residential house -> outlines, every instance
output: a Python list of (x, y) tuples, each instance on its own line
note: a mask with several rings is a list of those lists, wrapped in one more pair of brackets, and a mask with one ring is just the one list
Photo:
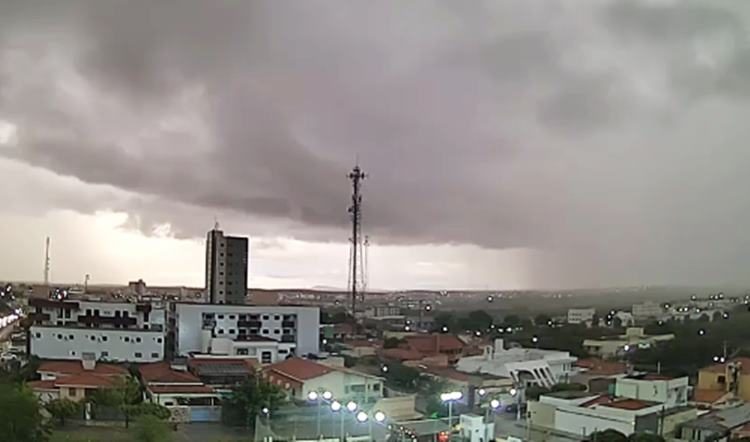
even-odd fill
[(446, 334), (435, 333), (427, 335), (407, 335), (403, 337), (403, 341), (397, 348), (383, 349), (379, 352), (380, 357), (391, 360), (396, 360), (402, 362), (412, 362), (413, 364), (440, 365), (451, 365), (456, 363), (460, 358), (467, 346), (464, 342), (455, 336)]
[(568, 352), (533, 348), (514, 347), (505, 349), (503, 339), (496, 339), (493, 346), (486, 346), (482, 355), (464, 357), (460, 358), (456, 366), (459, 371), (470, 373), (481, 373), (511, 378), (515, 384), (531, 385), (538, 385), (548, 387), (561, 382), (568, 382), (576, 370), (573, 365), (577, 358)]
[(674, 340), (674, 334), (645, 335), (643, 327), (628, 327), (624, 335), (609, 337), (604, 337), (597, 339), (585, 339), (583, 343), (584, 350), (594, 356), (605, 358), (612, 358), (622, 356), (627, 353), (639, 349), (647, 349), (667, 341)]
[(594, 393), (607, 393), (614, 394), (614, 387), (617, 379), (628, 375), (630, 371), (626, 363), (615, 361), (611, 361), (594, 358), (587, 358), (576, 361), (574, 365), (578, 368), (578, 373), (571, 377), (571, 382), (582, 384), (587, 386), (587, 391)]
[(217, 422), (221, 419), (220, 396), (212, 387), (205, 385), (198, 377), (187, 371), (187, 366), (173, 366), (166, 362), (139, 365), (138, 369), (145, 389), (144, 395), (146, 399), (169, 408), (176, 420), (188, 422)]
[(739, 357), (722, 364), (714, 364), (700, 370), (698, 376), (698, 382), (694, 391), (693, 401), (698, 405), (716, 407), (725, 406), (737, 401), (750, 401), (750, 357)]
[(127, 370), (123, 367), (111, 364), (98, 363), (93, 359), (81, 361), (42, 361), (37, 371), (42, 380), (28, 382), (28, 385), (42, 403), (55, 399), (67, 399), (78, 402), (90, 397), (95, 391), (105, 388), (111, 388), (116, 382), (118, 377), (128, 376)]
[(229, 391), (234, 385), (238, 384), (255, 375), (260, 366), (255, 360), (243, 358), (203, 357), (190, 357), (187, 362), (187, 366), (190, 372), (197, 377), (204, 383), (211, 386), (220, 391)]
[(704, 442), (724, 442), (733, 439), (745, 436), (748, 432), (748, 427), (750, 424), (750, 403), (716, 411), (706, 414), (685, 423), (681, 427), (679, 433), (679, 439), (687, 441)]
[(381, 378), (342, 367), (329, 366), (305, 359), (299, 358), (291, 358), (284, 361), (265, 367), (262, 372), (262, 377), (269, 382), (274, 384), (286, 391), (289, 398), (304, 402), (311, 391), (321, 392), (329, 390), (338, 401), (349, 400), (355, 400), (359, 402), (371, 402), (383, 397), (383, 382)]

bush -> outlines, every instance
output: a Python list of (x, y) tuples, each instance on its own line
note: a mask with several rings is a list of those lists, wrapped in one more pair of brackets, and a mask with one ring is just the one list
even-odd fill
[(172, 440), (172, 432), (167, 423), (155, 416), (150, 414), (145, 414), (137, 418), (135, 428), (135, 440), (139, 442), (168, 442)]

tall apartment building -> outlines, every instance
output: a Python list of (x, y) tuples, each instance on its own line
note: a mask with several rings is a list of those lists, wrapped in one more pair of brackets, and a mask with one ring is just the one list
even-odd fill
[(246, 296), (248, 279), (248, 237), (239, 237), (225, 236), (218, 226), (208, 232), (206, 244), (206, 290), (208, 302), (214, 304), (244, 304)]
[(226, 305), (178, 303), (174, 305), (176, 354), (183, 356), (193, 353), (252, 358), (263, 364), (274, 363), (295, 355), (301, 356), (319, 353), (319, 307)]
[(152, 362), (164, 359), (166, 330), (164, 309), (155, 307), (149, 303), (105, 302), (70, 299), (60, 300), (33, 298), (29, 301), (33, 323), (29, 330), (29, 353), (43, 359), (58, 359), (81, 360), (84, 352), (96, 359), (123, 362)]

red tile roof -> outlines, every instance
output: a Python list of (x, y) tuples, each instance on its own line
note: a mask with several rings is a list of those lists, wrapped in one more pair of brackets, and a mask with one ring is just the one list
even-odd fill
[(154, 394), (208, 394), (216, 392), (212, 387), (201, 385), (150, 385), (146, 388)]
[(405, 338), (407, 346), (414, 350), (424, 353), (430, 353), (458, 351), (462, 350), (466, 346), (463, 342), (453, 335), (441, 334), (424, 335), (409, 336)]
[(259, 367), (259, 363), (256, 359), (248, 358), (240, 358), (206, 357), (202, 358), (196, 357), (188, 359), (187, 364), (189, 368), (216, 365), (223, 365), (227, 364), (236, 365), (244, 365), (251, 371), (253, 371)]
[(610, 403), (614, 400), (612, 397), (606, 394), (604, 394), (596, 397), (580, 405), (583, 407), (587, 408), (592, 407), (596, 405), (598, 405)]
[(586, 369), (586, 374), (593, 375), (609, 376), (619, 374), (623, 374), (627, 372), (627, 366), (625, 363), (613, 361), (609, 361), (593, 358), (579, 360), (574, 364), (578, 367)]
[(612, 408), (635, 411), (650, 407), (657, 404), (656, 403), (633, 399), (623, 399), (607, 403), (601, 404), (600, 405)]
[(473, 377), (472, 375), (462, 372), (461, 372), (449, 367), (423, 366), (417, 367), (422, 371), (435, 376), (448, 379), (455, 381), (464, 382), (468, 383), (472, 381)]
[(101, 388), (112, 387), (114, 380), (112, 376), (100, 375), (89, 373), (84, 373), (79, 375), (63, 376), (55, 381), (55, 387), (86, 387)]
[(98, 363), (95, 366), (94, 370), (84, 370), (82, 363), (79, 361), (57, 361), (50, 360), (46, 361), (42, 361), (37, 371), (38, 372), (48, 372), (63, 376), (77, 375), (83, 373), (92, 373), (105, 376), (109, 376), (126, 375), (128, 372), (124, 367), (112, 364)]
[(379, 352), (382, 358), (391, 359), (402, 361), (414, 361), (423, 359), (425, 355), (419, 351), (402, 348), (392, 348), (388, 349), (384, 349)]
[[(743, 374), (750, 374), (750, 357), (738, 357), (730, 360), (729, 363), (741, 363), (741, 370)], [(704, 368), (700, 370), (715, 373), (725, 373), (727, 364), (715, 364)]]
[(55, 385), (56, 380), (40, 380), (36, 381), (31, 381), (26, 384), (33, 390), (56, 390), (57, 388)]
[(308, 360), (294, 357), (267, 367), (263, 370), (267, 373), (276, 373), (296, 381), (303, 381), (319, 377), (335, 371), (333, 368)]
[(201, 382), (197, 377), (190, 373), (185, 371), (180, 371), (172, 369), (169, 363), (165, 362), (156, 362), (158, 363), (145, 364), (138, 367), (140, 373), (143, 380), (147, 383), (170, 383), (174, 384), (185, 383), (199, 383)]
[(693, 394), (693, 401), (697, 403), (706, 404), (713, 404), (717, 402), (721, 399), (729, 394), (729, 393), (720, 390), (696, 389)]

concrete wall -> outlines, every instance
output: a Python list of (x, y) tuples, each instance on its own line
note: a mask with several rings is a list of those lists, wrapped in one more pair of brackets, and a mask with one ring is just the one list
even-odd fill
[(535, 427), (555, 429), (555, 414), (557, 409), (557, 405), (535, 401), (528, 401), (528, 409), (530, 424)]
[(103, 329), (41, 326), (35, 325), (30, 328), (30, 344), (31, 354), (44, 359), (57, 359), (80, 360), (83, 352), (93, 352), (97, 359), (104, 359), (112, 361), (144, 362), (155, 362), (164, 359), (165, 332), (146, 330), (111, 329)]
[(633, 433), (635, 429), (635, 417), (617, 413), (603, 413), (595, 409), (589, 409), (577, 407), (559, 407), (555, 413), (555, 424), (557, 430), (583, 436), (587, 436), (594, 432), (609, 429), (613, 429), (628, 435)]
[[(368, 402), (380, 399), (383, 395), (383, 388), (382, 381), (362, 376), (350, 372), (334, 371), (325, 375), (306, 381), (303, 388), (296, 395), (296, 399), (301, 400), (306, 400), (307, 394), (311, 391), (331, 391), (334, 398), (340, 401), (346, 401), (351, 400), (360, 401), (367, 399)], [(355, 387), (362, 387), (360, 392), (360, 389)]]

